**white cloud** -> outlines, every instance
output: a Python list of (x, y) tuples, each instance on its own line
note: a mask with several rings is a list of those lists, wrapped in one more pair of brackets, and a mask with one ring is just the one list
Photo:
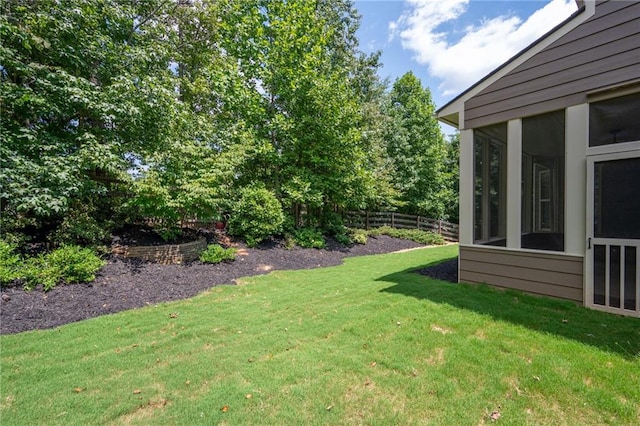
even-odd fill
[(470, 86), (575, 12), (577, 8), (575, 0), (551, 0), (524, 21), (518, 16), (502, 16), (486, 18), (471, 26), (466, 27), (461, 38), (454, 42), (448, 41), (448, 34), (442, 31), (439, 26), (454, 21), (467, 12), (469, 0), (406, 0), (405, 10), (399, 19), (389, 24), (390, 36), (400, 38), (403, 48), (414, 51), (414, 59), (419, 63), (428, 66), (429, 72), (432, 76), (442, 81), (439, 88), (444, 96), (456, 94)]

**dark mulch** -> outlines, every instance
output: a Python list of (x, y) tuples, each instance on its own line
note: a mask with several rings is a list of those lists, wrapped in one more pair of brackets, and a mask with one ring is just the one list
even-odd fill
[(457, 283), (458, 281), (458, 258), (446, 261), (433, 266), (416, 271), (418, 273), (435, 279)]
[(257, 249), (248, 249), (240, 244), (243, 253), (234, 262), (215, 265), (209, 265), (196, 262), (185, 265), (162, 265), (151, 263), (110, 259), (107, 265), (100, 270), (95, 281), (89, 284), (61, 285), (45, 293), (39, 288), (27, 294), (19, 287), (2, 289), (0, 316), (0, 334), (16, 333), (28, 330), (53, 328), (65, 324), (102, 315), (164, 302), (192, 297), (211, 287), (224, 284), (233, 284), (236, 279), (247, 276), (265, 274), (272, 270), (305, 269), (338, 265), (344, 257), (393, 252), (422, 246), (415, 242), (383, 236), (370, 237), (367, 244), (346, 248), (331, 240), (327, 250), (306, 249), (296, 248), (288, 250), (277, 242), (270, 242)]

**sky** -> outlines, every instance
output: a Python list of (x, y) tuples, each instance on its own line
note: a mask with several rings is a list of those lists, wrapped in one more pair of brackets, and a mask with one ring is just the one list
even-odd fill
[(437, 108), (442, 106), (574, 13), (578, 9), (575, 0), (355, 0), (355, 5), (362, 16), (358, 34), (361, 50), (367, 53), (382, 51), (380, 77), (389, 77), (391, 83), (410, 70), (422, 81), (423, 87), (429, 88)]

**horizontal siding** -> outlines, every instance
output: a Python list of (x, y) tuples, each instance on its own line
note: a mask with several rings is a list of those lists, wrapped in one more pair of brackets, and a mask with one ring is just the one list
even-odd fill
[[(545, 64), (543, 68), (539, 67), (525, 71), (516, 75), (509, 75), (495, 83), (500, 86), (497, 90), (486, 92), (469, 100), (466, 105), (469, 109), (488, 107), (494, 107), (501, 108), (501, 102), (505, 102), (518, 104), (520, 96), (526, 95), (533, 102), (539, 102), (557, 96), (556, 92), (566, 93), (573, 93), (584, 85), (584, 80), (596, 76), (629, 66), (630, 55), (640, 55), (640, 32), (624, 39), (624, 43), (613, 44), (606, 49), (596, 50), (566, 57), (566, 60), (558, 60)], [(513, 89), (523, 80), (531, 82), (526, 87), (520, 88), (516, 94)]]
[[(571, 65), (572, 61), (584, 59), (589, 60), (588, 54), (593, 53), (597, 54), (602, 51), (606, 54), (607, 49), (614, 45), (617, 40), (625, 39), (632, 36), (637, 33), (637, 19), (633, 17), (627, 17), (625, 21), (619, 23), (614, 27), (610, 27), (605, 30), (587, 35), (570, 43), (566, 43), (566, 37), (561, 39), (546, 49), (536, 55), (535, 60), (526, 62), (517, 68), (512, 73), (515, 77), (519, 74), (544, 65), (548, 63), (553, 63), (563, 58), (567, 57), (567, 63)], [(568, 36), (574, 34), (572, 31)]]
[(470, 99), (465, 104), (465, 128), (472, 128), (516, 118), (537, 114), (586, 102), (587, 93), (640, 78), (640, 2), (610, 2), (599, 3), (594, 16)]
[(633, 1), (624, 1), (615, 0), (611, 1), (598, 1), (595, 15), (589, 19), (588, 25), (580, 26), (557, 42), (554, 45), (561, 45), (564, 43), (571, 43), (607, 29), (611, 27), (612, 14), (616, 16), (614, 19), (619, 23), (626, 22), (625, 17), (632, 19), (634, 16), (633, 7), (635, 6)]
[[(527, 267), (506, 265), (501, 264), (499, 268), (499, 275), (507, 278), (518, 279), (525, 279), (534, 276), (537, 282), (546, 283), (557, 286), (568, 287), (582, 289), (582, 275), (553, 271), (532, 267), (530, 262)], [(496, 265), (491, 263), (467, 260), (465, 263), (465, 268), (470, 271), (474, 271), (478, 273), (496, 275)]]
[(567, 299), (579, 302), (583, 302), (583, 258), (578, 256), (559, 254), (548, 254), (480, 247), (474, 247), (460, 246), (460, 281), (472, 283), (485, 283), (497, 287), (515, 289), (534, 294)]
[[(584, 81), (571, 82), (560, 87), (552, 87), (540, 92), (531, 94), (527, 103), (521, 103), (522, 97), (516, 102), (501, 102), (500, 108), (495, 104), (485, 107), (485, 115), (465, 120), (465, 127), (474, 128), (490, 124), (498, 123), (516, 118), (529, 116), (562, 109), (575, 105), (587, 103), (587, 93), (611, 87), (618, 83), (622, 83), (633, 80), (629, 78), (632, 74), (636, 76), (635, 80), (640, 79), (640, 63), (631, 67), (606, 72), (605, 78), (600, 79), (597, 74), (587, 78), (592, 81), (588, 91), (584, 91)], [(532, 99), (537, 99), (536, 103), (529, 103)], [(574, 87), (577, 91), (572, 90)]]

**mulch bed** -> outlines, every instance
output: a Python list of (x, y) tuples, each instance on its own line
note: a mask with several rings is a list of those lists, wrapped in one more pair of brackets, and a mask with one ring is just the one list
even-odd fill
[[(234, 283), (237, 278), (268, 273), (272, 270), (306, 269), (339, 265), (344, 257), (386, 253), (423, 246), (415, 242), (383, 236), (369, 238), (367, 244), (348, 248), (330, 240), (327, 250), (293, 248), (287, 250), (280, 242), (272, 241), (254, 249), (248, 248), (239, 243), (235, 243), (241, 251), (235, 262), (212, 265), (195, 262), (184, 265), (162, 265), (138, 261), (124, 261), (113, 257), (98, 273), (95, 281), (87, 284), (61, 285), (45, 293), (40, 287), (28, 293), (17, 287), (3, 288), (0, 308), (0, 334), (8, 334), (37, 329), (46, 329), (77, 321), (139, 307), (192, 297), (214, 286)], [(444, 272), (445, 266), (441, 264), (433, 267)]]
[(415, 271), (418, 273), (436, 279), (456, 283), (458, 282), (458, 260), (457, 258), (449, 260), (430, 267)]

